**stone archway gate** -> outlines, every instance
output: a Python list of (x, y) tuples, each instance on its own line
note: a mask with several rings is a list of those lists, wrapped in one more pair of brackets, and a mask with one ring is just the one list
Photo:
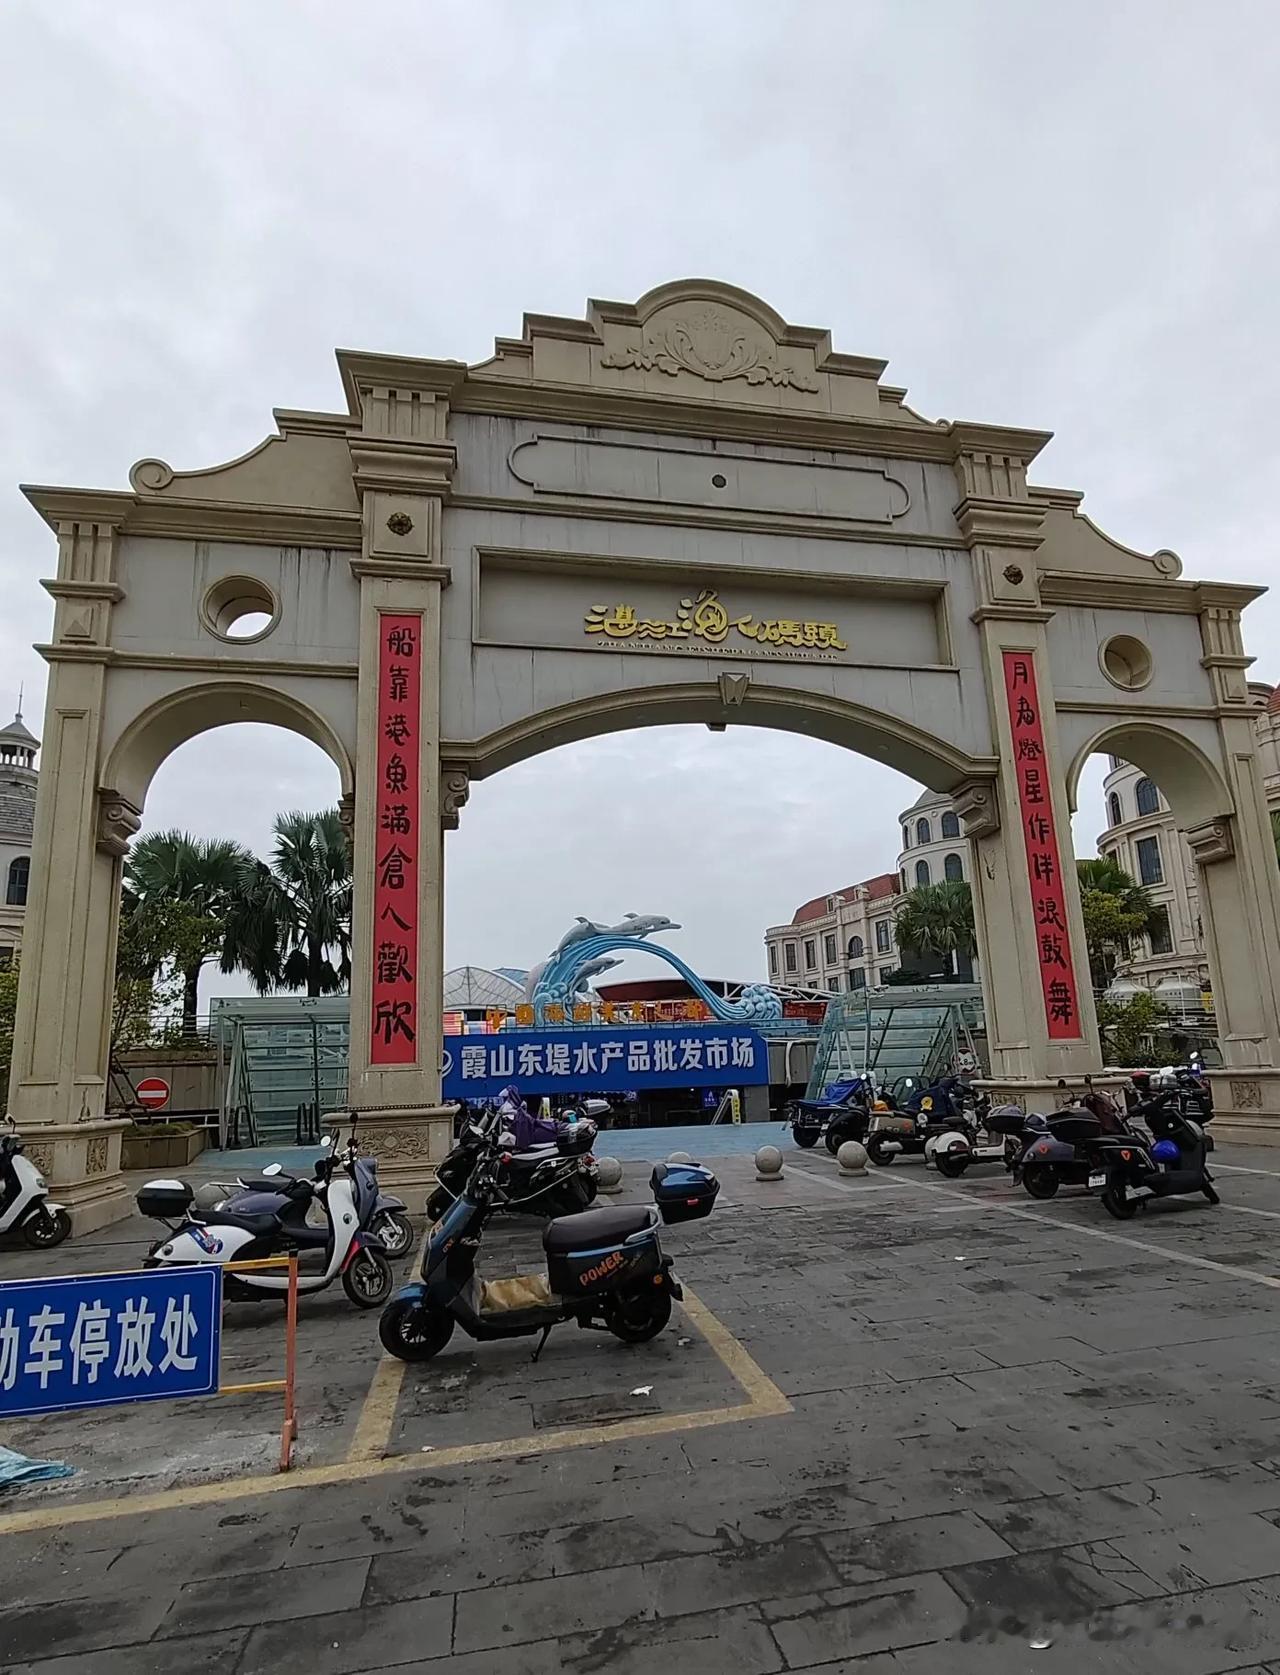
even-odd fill
[[(660, 286), (633, 304), (591, 302), (585, 320), (533, 316), (483, 364), (340, 351), (345, 412), (276, 412), (277, 434), (232, 463), (183, 473), (154, 458), (135, 466), (129, 492), (27, 488), (59, 541), (47, 714), (10, 1106), (84, 1229), (124, 1210), (117, 1125), (104, 1119), (109, 1004), (122, 863), (156, 766), (188, 736), (231, 720), (273, 721), (312, 738), (338, 763), (356, 855), (350, 1094), (390, 1175), (421, 1176), (449, 1139), (439, 1100), (443, 840), (475, 778), (554, 745), (610, 730), (676, 721), (775, 726), (849, 745), (957, 797), (974, 847), (974, 891), (994, 1078), (1031, 1101), (1101, 1064), (1068, 827), (1073, 784), (1088, 750), (1102, 745), (1142, 765), (1162, 787), (1196, 855), (1224, 1057), (1219, 1106), (1264, 1133), (1280, 1112), (1280, 889), (1255, 755), (1239, 617), (1258, 589), (1184, 580), (1174, 553), (1139, 554), (1108, 538), (1080, 512), (1080, 494), (1027, 483), (1046, 432), (921, 418), (875, 360), (833, 351), (826, 331), (790, 325), (756, 297), (717, 282)], [(270, 619), (251, 640), (227, 632), (248, 609)]]

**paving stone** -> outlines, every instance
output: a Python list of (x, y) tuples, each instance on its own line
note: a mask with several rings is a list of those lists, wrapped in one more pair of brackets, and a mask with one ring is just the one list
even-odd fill
[(822, 1535), (818, 1542), (845, 1583), (858, 1583), (922, 1573), (929, 1564), (938, 1569), (1010, 1556), (1013, 1550), (972, 1511), (961, 1511)]
[(172, 1595), (164, 1592), (153, 1598), (140, 1593), (62, 1601), (0, 1610), (0, 1650), (9, 1662), (37, 1661), (55, 1652), (61, 1656), (147, 1641), (166, 1615)]
[(306, 1671), (306, 1675), (353, 1675), (357, 1671), (374, 1671), (420, 1661), (445, 1658), (450, 1650), (454, 1603), (447, 1597), (341, 1611), (329, 1615), (300, 1618), (293, 1621), (270, 1621), (252, 1630), (235, 1675), (282, 1675), (282, 1671)]
[(18, 1664), (4, 1664), (4, 1675), (223, 1675), (234, 1667), (248, 1637), (249, 1630), (244, 1629), (229, 1633), (204, 1634), (190, 1638), (177, 1638), (85, 1652)]
[(1170, 1592), (1280, 1576), (1280, 1530), (1272, 1520), (1255, 1514), (1140, 1532), (1131, 1532), (1113, 1539), (1111, 1544)]
[(182, 1584), (167, 1615), (157, 1631), (158, 1636), (191, 1634), (207, 1630), (255, 1624), (272, 1620), (287, 1621), (360, 1604), (371, 1561), (350, 1559), (344, 1561), (291, 1567), (287, 1572), (267, 1571), (256, 1574), (223, 1576)]
[(763, 1601), (762, 1608), (790, 1670), (795, 1670), (908, 1646), (946, 1639), (959, 1631), (967, 1614), (963, 1602), (940, 1575), (926, 1575), (858, 1588), (842, 1589), (802, 1598)]

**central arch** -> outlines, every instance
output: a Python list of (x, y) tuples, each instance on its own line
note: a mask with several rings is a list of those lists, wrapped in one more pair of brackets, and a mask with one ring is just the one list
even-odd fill
[(799, 734), (839, 745), (892, 768), (936, 791), (953, 791), (965, 781), (990, 777), (998, 765), (993, 758), (974, 756), (895, 717), (834, 696), (747, 681), (745, 676), (725, 675), (716, 682), (680, 683), (620, 691), (570, 702), (541, 710), (468, 746), (445, 744), (443, 754), (466, 762), (473, 777), (482, 778), (551, 749), (616, 732), (662, 725), (699, 724), (718, 729), (731, 725), (758, 727)]

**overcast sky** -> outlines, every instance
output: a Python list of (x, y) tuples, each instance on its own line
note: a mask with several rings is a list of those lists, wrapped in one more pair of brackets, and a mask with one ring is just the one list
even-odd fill
[[(53, 604), (37, 585), (56, 562), (49, 533), (11, 487), (20, 480), (123, 488), (132, 461), (156, 454), (182, 470), (237, 456), (271, 429), (271, 407), (342, 407), (334, 345), (480, 360), (531, 311), (579, 314), (588, 295), (627, 299), (673, 277), (711, 274), (757, 292), (793, 322), (829, 327), (838, 350), (885, 357), (919, 412), (1054, 429), (1035, 479), (1086, 490), (1089, 515), (1126, 544), (1177, 549), (1190, 576), (1272, 581), (1280, 522), (1280, 360), (1277, 356), (1280, 9), (1274, 2), (910, 0), (781, 6), (749, 0), (338, 3), (0, 0), (0, 585), (0, 696), (7, 708), (25, 680), (27, 719), (39, 730), (45, 669), (29, 645), (47, 637)], [(666, 912), (687, 927), (672, 943), (709, 974), (759, 975), (764, 930), (809, 896), (894, 866), (897, 814), (917, 793), (902, 777), (838, 750), (780, 734), (692, 729), (616, 736), (547, 755), (476, 786), (449, 848), (448, 962), (532, 964), (576, 913)], [(329, 761), (297, 739), (257, 728), (213, 732), (178, 751), (155, 779), (145, 824), (230, 834), (265, 850), (272, 812), (332, 801), (338, 785)], [(1258, 678), (1280, 678), (1280, 607), (1268, 596), (1245, 619)], [(1086, 853), (1102, 821), (1094, 774), (1076, 831)]]

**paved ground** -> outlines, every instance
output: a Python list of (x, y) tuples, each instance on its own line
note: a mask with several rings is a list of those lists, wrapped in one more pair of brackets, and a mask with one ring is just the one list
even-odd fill
[[(1125, 1225), (1073, 1194), (1035, 1205), (990, 1169), (953, 1186), (909, 1161), (862, 1181), (839, 1180), (828, 1156), (789, 1150), (786, 1180), (758, 1186), (745, 1157), (717, 1159), (727, 1198), (710, 1222), (668, 1235), (692, 1301), (662, 1338), (642, 1349), (562, 1328), (535, 1369), (524, 1346), (455, 1344), (427, 1369), (379, 1360), (372, 1322), (334, 1295), (304, 1307), (303, 1458), (293, 1480), (268, 1475), (276, 1411), (269, 1396), (14, 1424), (1, 1440), (76, 1463), (76, 1479), (0, 1496), (0, 1669), (31, 1675), (178, 1675), (407, 1670), (476, 1675), (826, 1672), (931, 1675), (1057, 1670), (1198, 1675), (1280, 1669), (1280, 1151), (1221, 1150), (1223, 1206), (1165, 1205)], [(230, 1310), (232, 1355), (267, 1374), (279, 1340), (276, 1308)], [(136, 1222), (58, 1254), (58, 1268), (118, 1266), (141, 1251), (147, 1230)], [(486, 1242), (490, 1272), (537, 1259), (529, 1228)], [(36, 1272), (53, 1261), (15, 1248), (0, 1254), (6, 1278)], [(643, 1170), (629, 1164), (629, 1196), (642, 1197)]]

